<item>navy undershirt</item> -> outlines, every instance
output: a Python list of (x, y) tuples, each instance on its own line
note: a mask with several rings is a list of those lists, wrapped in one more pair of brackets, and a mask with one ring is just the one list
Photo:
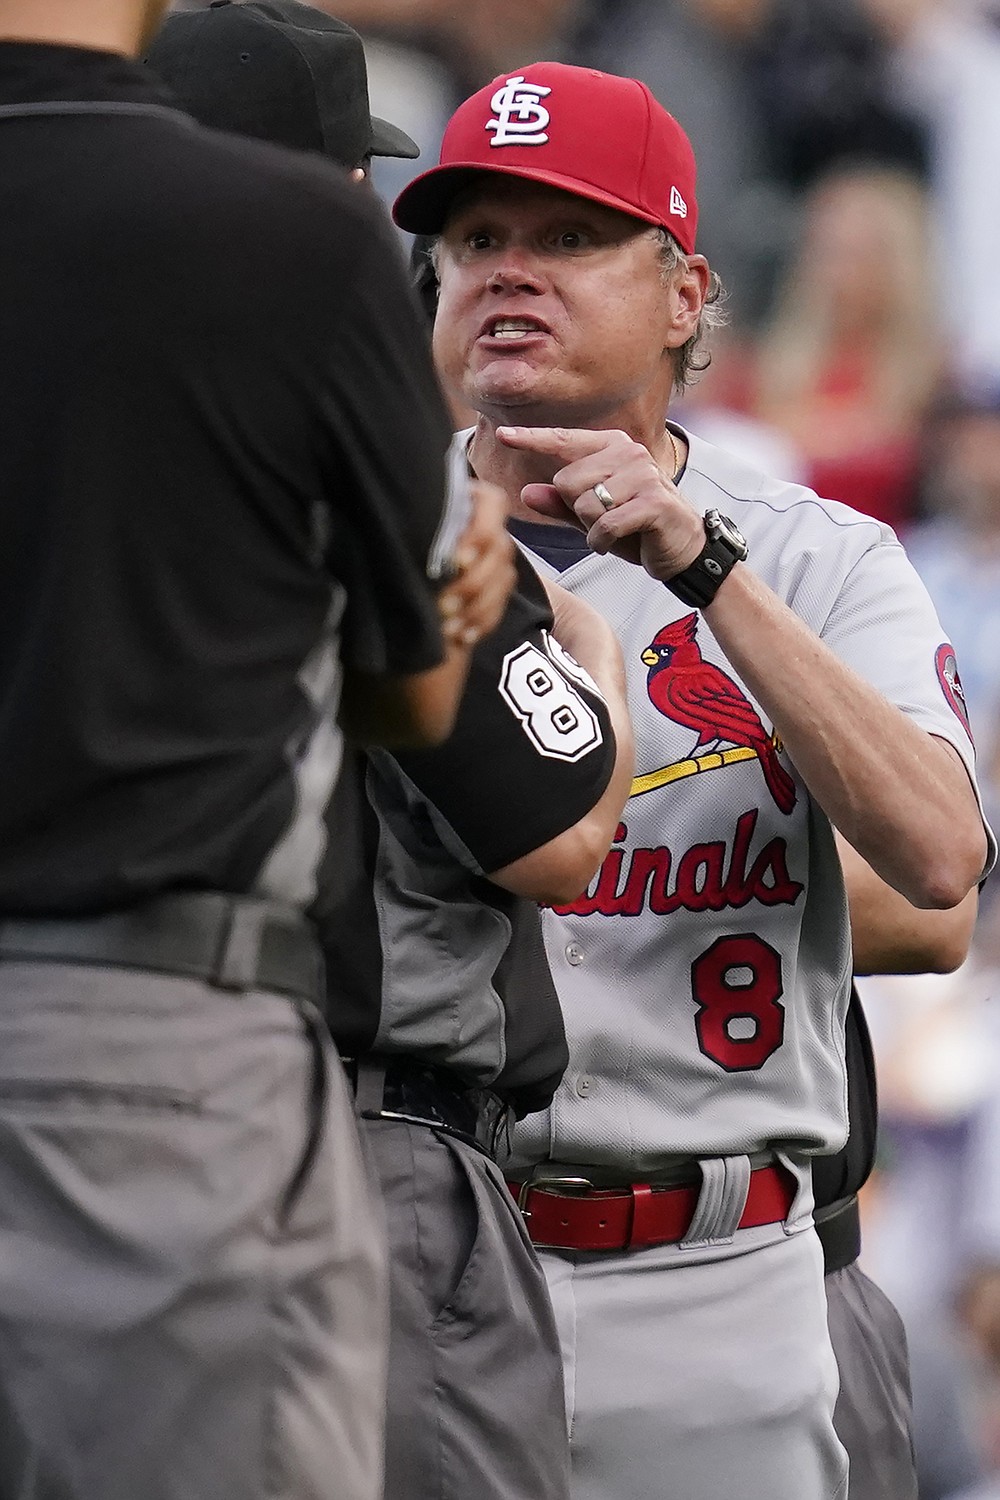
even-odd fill
[(511, 517), (508, 521), (508, 529), (515, 539), (560, 572), (564, 571), (589, 554), (585, 533), (573, 526), (529, 521)]
[[(588, 555), (591, 549), (587, 546), (585, 533), (574, 526), (539, 522), (531, 522), (512, 517), (507, 522), (509, 532), (521, 543), (561, 573)], [(679, 483), (686, 469), (686, 461), (675, 476), (675, 483)]]

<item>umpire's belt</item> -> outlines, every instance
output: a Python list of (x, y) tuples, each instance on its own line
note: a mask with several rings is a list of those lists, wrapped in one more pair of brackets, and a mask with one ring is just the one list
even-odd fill
[(323, 961), (312, 924), (298, 911), (267, 899), (210, 892), (186, 892), (160, 896), (126, 909), (89, 916), (0, 919), (0, 960), (131, 968), (201, 980), (219, 988), (233, 991), (264, 990), (318, 1003), (323, 999)]
[(430, 1128), (463, 1141), (496, 1160), (500, 1143), (507, 1144), (514, 1118), (512, 1109), (502, 1097), (490, 1089), (469, 1085), (451, 1070), (402, 1056), (384, 1055), (342, 1060), (355, 1092), (358, 1115), (363, 1119), (393, 1121)]
[[(585, 1177), (564, 1177), (549, 1179), (539, 1178), (523, 1183), (507, 1183), (516, 1198), (533, 1245), (543, 1248), (589, 1251), (621, 1251), (683, 1241), (692, 1222), (700, 1198), (700, 1182), (660, 1188), (638, 1183), (622, 1188), (594, 1188)], [(794, 1177), (779, 1165), (768, 1165), (752, 1171), (745, 1205), (737, 1227), (746, 1228), (781, 1222), (787, 1217), (797, 1190)]]
[(828, 1205), (817, 1206), (814, 1210), (814, 1224), (823, 1250), (825, 1275), (843, 1269), (859, 1258), (861, 1251), (861, 1226), (857, 1194), (851, 1194)]

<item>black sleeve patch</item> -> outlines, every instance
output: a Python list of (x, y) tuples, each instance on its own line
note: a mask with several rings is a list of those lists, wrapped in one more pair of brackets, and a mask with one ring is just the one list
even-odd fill
[(484, 872), (496, 870), (527, 854), (574, 825), (600, 799), (613, 771), (616, 747), (607, 707), (588, 675), (551, 639), (552, 616), (544, 590), (529, 561), (519, 556), (519, 583), (500, 627), (477, 648), (454, 731), (446, 743), (434, 750), (399, 754), (396, 759), (408, 777), (443, 816)]
[[(539, 755), (575, 763), (600, 744), (603, 736), (599, 718), (582, 691), (581, 668), (543, 631), (541, 643), (525, 642), (506, 655), (501, 665), (499, 691)], [(597, 695), (596, 684), (591, 684), (592, 692)], [(575, 671), (565, 669), (569, 663)]]

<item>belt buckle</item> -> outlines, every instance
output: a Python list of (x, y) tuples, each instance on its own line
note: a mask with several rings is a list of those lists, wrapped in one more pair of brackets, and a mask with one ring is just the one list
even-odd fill
[(534, 1189), (575, 1188), (583, 1192), (594, 1189), (594, 1183), (586, 1177), (569, 1175), (560, 1176), (536, 1177), (528, 1179), (521, 1184), (517, 1198), (517, 1208), (525, 1220), (531, 1219), (531, 1211), (526, 1206), (529, 1192)]

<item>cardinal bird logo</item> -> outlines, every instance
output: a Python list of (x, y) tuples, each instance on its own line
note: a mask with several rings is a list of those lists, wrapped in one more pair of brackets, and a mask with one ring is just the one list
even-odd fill
[(703, 659), (696, 637), (698, 615), (694, 612), (662, 628), (640, 658), (648, 668), (647, 691), (651, 702), (662, 714), (699, 735), (692, 754), (696, 755), (722, 742), (751, 749), (758, 757), (768, 790), (779, 810), (788, 815), (795, 805), (797, 793), (794, 781), (779, 762), (774, 745), (755, 710), (735, 681), (716, 665)]

